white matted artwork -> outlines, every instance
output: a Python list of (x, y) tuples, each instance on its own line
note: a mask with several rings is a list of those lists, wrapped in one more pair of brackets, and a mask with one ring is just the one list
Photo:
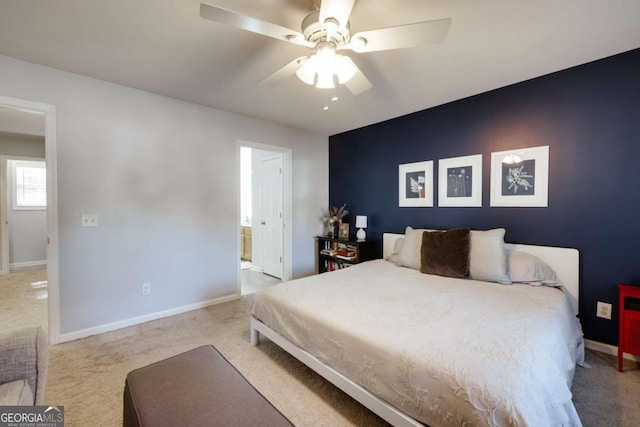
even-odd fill
[(548, 207), (548, 199), (549, 151), (549, 145), (530, 148), (495, 152), (491, 154), (491, 187), (490, 206), (495, 207)]
[(433, 161), (426, 161), (399, 165), (399, 207), (433, 207), (434, 200), (433, 195), (434, 184), (433, 177)]
[(440, 159), (438, 163), (438, 207), (482, 207), (482, 154), (477, 155), (465, 156), (453, 158)]

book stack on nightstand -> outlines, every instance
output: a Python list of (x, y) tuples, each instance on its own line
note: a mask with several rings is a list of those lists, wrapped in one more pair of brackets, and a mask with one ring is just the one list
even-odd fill
[(317, 236), (316, 241), (317, 272), (322, 273), (346, 268), (358, 263), (374, 259), (375, 255), (375, 241), (357, 241), (345, 240), (323, 236)]

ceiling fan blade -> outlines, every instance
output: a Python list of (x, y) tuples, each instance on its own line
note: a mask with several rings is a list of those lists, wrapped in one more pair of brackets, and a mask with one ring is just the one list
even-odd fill
[(372, 88), (371, 84), (359, 68), (353, 62), (350, 58), (346, 57), (351, 63), (356, 70), (356, 72), (353, 77), (344, 84), (351, 92), (353, 95), (357, 95), (368, 90)]
[(279, 69), (274, 72), (258, 83), (259, 85), (263, 85), (272, 86), (277, 84), (283, 80), (295, 74), (295, 73), (300, 67), (300, 62), (304, 57), (299, 57), (291, 61)]
[(304, 35), (300, 32), (265, 21), (257, 19), (207, 3), (202, 2), (200, 6), (200, 16), (205, 19), (255, 33), (281, 40), (305, 46), (312, 47), (313, 45), (306, 41)]
[(321, 24), (328, 18), (333, 18), (337, 20), (339, 28), (345, 28), (349, 20), (349, 17), (354, 6), (355, 0), (321, 0), (319, 19)]
[[(445, 39), (448, 33), (452, 20), (449, 18), (441, 19), (373, 30), (355, 33), (351, 38), (351, 43), (343, 48), (350, 48), (357, 52), (367, 52), (378, 51), (411, 47), (421, 44), (435, 44), (442, 43)], [(366, 40), (366, 45), (363, 47), (358, 46), (357, 42), (359, 38)]]

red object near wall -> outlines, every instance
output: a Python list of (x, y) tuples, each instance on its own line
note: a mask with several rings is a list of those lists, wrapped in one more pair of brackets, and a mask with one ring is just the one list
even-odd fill
[(640, 286), (635, 286), (619, 284), (619, 336), (618, 353), (619, 371), (623, 372), (623, 354), (626, 353), (640, 356)]

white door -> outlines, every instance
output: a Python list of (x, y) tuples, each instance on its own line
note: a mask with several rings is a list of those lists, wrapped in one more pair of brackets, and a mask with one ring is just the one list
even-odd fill
[(261, 205), (262, 249), (263, 269), (264, 273), (281, 279), (283, 275), (283, 240), (284, 236), (283, 229), (283, 194), (282, 155), (264, 160), (261, 163)]

